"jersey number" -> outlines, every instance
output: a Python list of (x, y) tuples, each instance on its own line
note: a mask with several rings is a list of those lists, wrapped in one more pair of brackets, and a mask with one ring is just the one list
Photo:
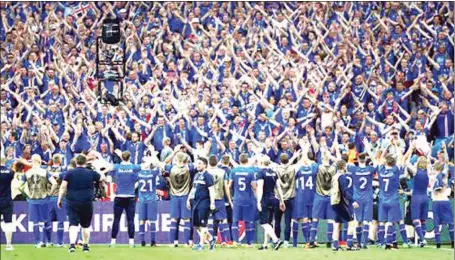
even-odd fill
[(352, 184), (352, 178), (349, 176), (347, 176), (346, 179), (348, 182), (348, 188), (347, 186), (348, 189), (351, 188)]
[(239, 191), (245, 191), (246, 189), (245, 177), (244, 179), (243, 177), (238, 179), (239, 184), (240, 188), (239, 186)]
[(390, 180), (388, 179), (383, 179), (385, 185), (384, 190), (386, 193), (388, 191), (389, 183)]
[(305, 187), (309, 188), (311, 191), (313, 188), (312, 177), (310, 176), (307, 180), (305, 184), (304, 176), (302, 176), (298, 179), (297, 184), (297, 190), (299, 187), (299, 182), (300, 184), (300, 188), (303, 190), (305, 190)]
[(362, 177), (359, 179), (361, 183), (360, 185), (360, 189), (363, 189), (361, 190), (365, 189), (368, 181), (366, 177)]
[[(139, 191), (142, 192), (147, 192), (152, 191), (153, 183), (153, 181), (151, 180), (146, 180), (148, 181), (142, 180), (140, 180), (139, 183), (140, 186)], [(148, 185), (148, 189), (147, 191), (147, 187)]]

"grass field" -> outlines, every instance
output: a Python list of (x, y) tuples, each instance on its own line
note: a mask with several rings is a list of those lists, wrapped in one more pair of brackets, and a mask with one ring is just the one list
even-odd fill
[(270, 250), (265, 252), (252, 248), (216, 248), (214, 252), (206, 250), (203, 252), (195, 252), (188, 248), (170, 248), (167, 246), (162, 246), (153, 248), (149, 247), (142, 247), (130, 248), (120, 245), (115, 248), (110, 248), (106, 245), (92, 245), (90, 253), (83, 253), (80, 248), (74, 253), (68, 253), (66, 248), (44, 248), (36, 249), (31, 245), (15, 245), (15, 251), (6, 252), (3, 245), (0, 250), (0, 260), (18, 259), (31, 260), (72, 259), (76, 260), (87, 259), (104, 259), (108, 260), (123, 259), (130, 260), (163, 259), (167, 260), (174, 259), (208, 259), (212, 260), (225, 259), (241, 260), (242, 259), (264, 259), (283, 260), (290, 259), (295, 260), (300, 259), (323, 260), (329, 259), (370, 260), (392, 260), (396, 259), (403, 260), (407, 260), (432, 259), (437, 260), (454, 259), (454, 251), (448, 246), (444, 246), (437, 251), (432, 245), (424, 248), (404, 248), (397, 251), (386, 251), (373, 246), (368, 249), (355, 252), (334, 252), (326, 248), (320, 248), (309, 250), (302, 248), (291, 248), (287, 249), (283, 248), (276, 252)]

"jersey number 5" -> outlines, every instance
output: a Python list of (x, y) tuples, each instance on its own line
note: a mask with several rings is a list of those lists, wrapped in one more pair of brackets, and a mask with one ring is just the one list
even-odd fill
[(246, 178), (242, 177), (238, 179), (239, 185), (239, 191), (244, 191), (246, 190), (246, 186), (245, 179)]

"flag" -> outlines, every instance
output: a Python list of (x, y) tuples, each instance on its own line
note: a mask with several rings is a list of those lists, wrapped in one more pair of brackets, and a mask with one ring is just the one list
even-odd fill
[(78, 16), (85, 14), (87, 11), (88, 10), (91, 8), (89, 3), (80, 3), (80, 4), (73, 8), (73, 15)]

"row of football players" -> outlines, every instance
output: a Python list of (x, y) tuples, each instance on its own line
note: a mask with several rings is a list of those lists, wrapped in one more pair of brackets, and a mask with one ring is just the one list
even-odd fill
[[(353, 250), (353, 237), (355, 230), (359, 246), (367, 247), (369, 223), (373, 218), (373, 177), (377, 174), (380, 187), (378, 213), (378, 239), (380, 244), (390, 249), (396, 239), (394, 225), (399, 224), (403, 242), (407, 242), (402, 213), (399, 202), (400, 180), (405, 168), (413, 173), (414, 185), (412, 192), (411, 208), (413, 223), (423, 246), (425, 242), (424, 235), (425, 230), (424, 223), (428, 216), (428, 203), (427, 188), (431, 182), (435, 225), (448, 224), (451, 237), (453, 241), (453, 227), (452, 212), (447, 194), (448, 190), (447, 165), (439, 162), (431, 166), (427, 157), (420, 157), (415, 168), (408, 160), (413, 150), (413, 145), (408, 153), (395, 159), (394, 155), (382, 156), (376, 161), (372, 155), (368, 160), (371, 165), (366, 166), (367, 156), (359, 155), (357, 166), (338, 164), (334, 166), (330, 163), (335, 160), (328, 151), (322, 151), (321, 165), (308, 158), (308, 147), (289, 158), (284, 154), (281, 158), (281, 164), (276, 165), (267, 160), (261, 160), (261, 166), (257, 167), (258, 158), (249, 158), (245, 155), (241, 156), (240, 165), (236, 165), (229, 157), (223, 157), (220, 164), (214, 156), (209, 158), (207, 172), (213, 176), (215, 191), (215, 209), (211, 215), (213, 222), (209, 222), (209, 230), (220, 231), (223, 241), (239, 244), (239, 221), (244, 221), (246, 226), (246, 243), (251, 246), (254, 241), (255, 223), (259, 214), (261, 224), (275, 224), (275, 232), (279, 237), (281, 233), (280, 225), (283, 215), (285, 220), (285, 242), (289, 241), (292, 229), (292, 244), (297, 247), (299, 224), (308, 247), (315, 247), (318, 223), (322, 219), (328, 219), (327, 240), (337, 246), (340, 223), (348, 223), (347, 247)], [(156, 188), (163, 184), (162, 177), (167, 177), (171, 196), (171, 224), (170, 241), (175, 247), (178, 243), (179, 222), (183, 225), (183, 240), (191, 245), (192, 229), (192, 220), (191, 203), (194, 196), (190, 191), (197, 169), (190, 163), (187, 154), (176, 151), (173, 165), (167, 165), (159, 161), (156, 157), (147, 158), (142, 166), (129, 164), (129, 153), (122, 154), (124, 163), (112, 167), (112, 175), (117, 187), (114, 205), (114, 220), (111, 245), (115, 244), (121, 215), (125, 209), (127, 215), (130, 243), (134, 245), (134, 214), (136, 210), (135, 188), (138, 187), (139, 201), (137, 207), (140, 219), (140, 234), (143, 246), (145, 244), (144, 233), (146, 222), (150, 223), (152, 245), (155, 244), (157, 209)], [(275, 173), (278, 177), (277, 193), (265, 193), (266, 187), (262, 186), (262, 199), (257, 200), (257, 174), (269, 171)], [(47, 222), (46, 226), (50, 226), (47, 216), (33, 207), (29, 215), (33, 222)], [(57, 215), (59, 222), (63, 221), (65, 216), (56, 206), (55, 200), (49, 200), (51, 214)], [(346, 172), (345, 182), (333, 184), (332, 177), (338, 172)], [(56, 163), (49, 170), (54, 178), (59, 179), (61, 175), (57, 158)], [(340, 187), (347, 190), (331, 202), (331, 196), (339, 194)], [(436, 241), (439, 245), (439, 228), (435, 228)], [(59, 227), (59, 245), (63, 233)], [(263, 215), (266, 211), (271, 212), (268, 217)], [(338, 204), (344, 204), (338, 211)], [(276, 198), (282, 201), (282, 206)]]

